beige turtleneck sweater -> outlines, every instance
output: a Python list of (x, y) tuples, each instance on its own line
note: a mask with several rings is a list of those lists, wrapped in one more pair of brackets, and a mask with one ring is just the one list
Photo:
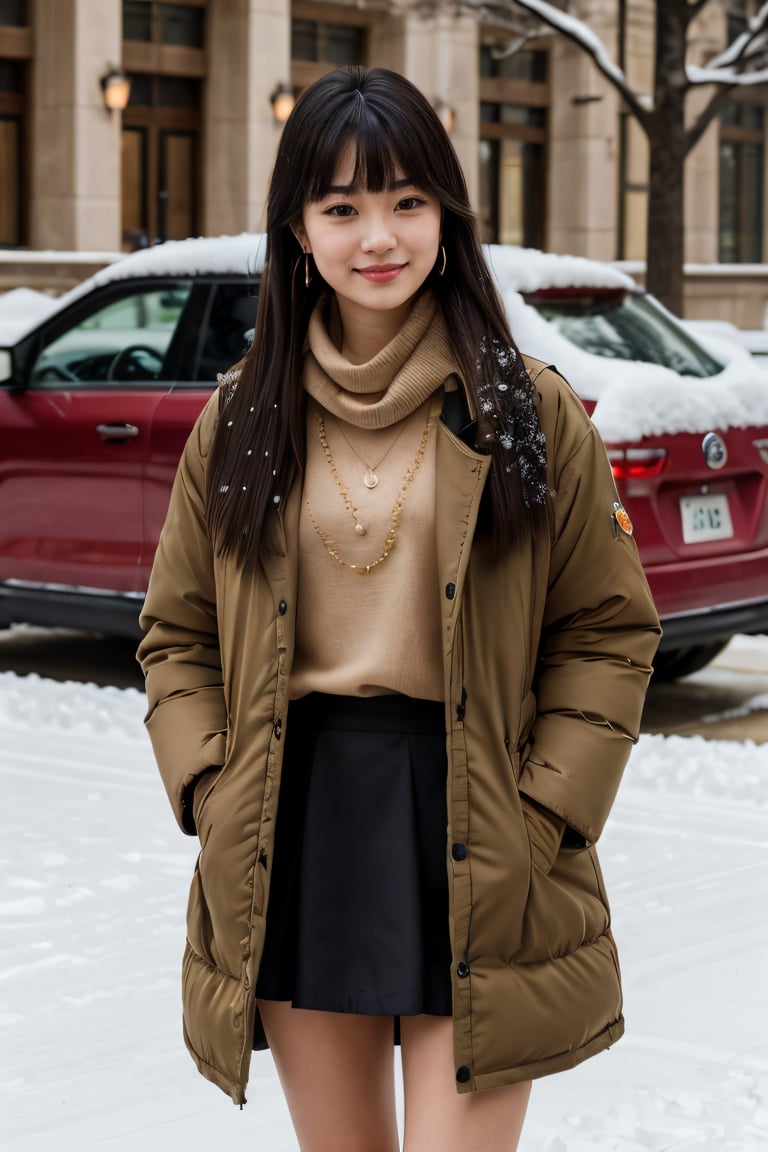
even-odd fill
[[(432, 294), (421, 296), (399, 335), (366, 364), (354, 365), (344, 358), (326, 327), (322, 300), (310, 320), (303, 378), (309, 397), (307, 420), (307, 456), (299, 531), (299, 592), (295, 658), (289, 689), (291, 699), (314, 691), (357, 696), (397, 693), (436, 701), (443, 698), (442, 660), (434, 520), (436, 476), (436, 427), (441, 405), (441, 384), (456, 369), (444, 324)], [(406, 488), (390, 554), (364, 576), (347, 565), (368, 566), (382, 555), (392, 523), (392, 509), (405, 484)], [(370, 464), (379, 480), (375, 488), (367, 488), (362, 480)], [(318, 415), (324, 417), (326, 441), (336, 476), (321, 442)], [(410, 484), (405, 480), (422, 446), (421, 461)], [(366, 527), (364, 536), (355, 531), (356, 522)], [(331, 548), (343, 563), (328, 554)]]

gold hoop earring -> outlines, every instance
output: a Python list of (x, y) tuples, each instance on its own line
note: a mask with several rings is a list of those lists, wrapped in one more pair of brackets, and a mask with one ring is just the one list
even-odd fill
[(445, 247), (441, 243), (440, 247), (440, 251), (442, 254), (442, 265), (438, 271), (438, 275), (442, 277), (446, 271), (447, 261), (447, 257)]
[(295, 280), (301, 264), (301, 257), (299, 257), (294, 263), (292, 267), (291, 278), (292, 286), (295, 286)]
[(310, 264), (310, 254), (305, 250), (304, 257), (304, 271), (305, 287), (309, 287), (311, 283)]

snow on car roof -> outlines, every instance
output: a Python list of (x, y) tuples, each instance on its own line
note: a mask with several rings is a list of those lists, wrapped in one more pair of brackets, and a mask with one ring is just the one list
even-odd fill
[(550, 289), (568, 287), (637, 290), (637, 284), (629, 275), (608, 264), (578, 256), (549, 253), (534, 249), (500, 245), (484, 245), (484, 252), (503, 293), (509, 291), (525, 294)]
[(536, 309), (526, 303), (520, 293), (509, 290), (501, 280), (500, 287), (513, 334), (523, 352), (555, 366), (584, 400), (597, 401), (591, 418), (607, 443), (636, 442), (642, 438), (743, 427), (768, 425), (768, 373), (741, 346), (720, 341), (716, 349), (708, 340), (707, 348), (723, 366), (719, 373), (707, 378), (682, 376), (670, 368), (646, 362), (598, 356), (582, 350), (557, 331)]
[[(583, 351), (555, 330), (524, 298), (525, 293), (569, 287), (639, 291), (631, 277), (615, 267), (585, 258), (493, 244), (484, 249), (506, 308), (514, 338), (523, 352), (556, 366), (583, 399), (598, 402), (592, 417), (605, 440), (613, 443), (672, 434), (768, 424), (768, 374), (737, 345), (719, 347), (717, 357), (724, 370), (706, 379), (683, 377), (671, 369), (649, 363), (606, 358)], [(265, 235), (247, 232), (236, 236), (203, 237), (165, 243), (136, 252), (102, 269), (56, 302), (62, 308), (100, 286), (128, 279), (204, 275), (257, 275), (264, 267)]]
[[(202, 237), (167, 242), (134, 252), (106, 266), (51, 302), (50, 314), (64, 309), (93, 290), (121, 280), (161, 277), (184, 277), (200, 275), (259, 275), (264, 265), (265, 235), (244, 233), (236, 236)], [(35, 313), (9, 335), (9, 339), (19, 339), (36, 325), (38, 317)]]
[(177, 241), (170, 241), (138, 251), (95, 274), (92, 280), (102, 283), (124, 278), (183, 275), (257, 274), (263, 269), (266, 241), (264, 234), (243, 233), (216, 237), (200, 237)]
[[(630, 277), (616, 268), (583, 258), (490, 246), (487, 251), (508, 315), (512, 333), (524, 353), (555, 365), (583, 399), (597, 401), (592, 418), (606, 443), (635, 442), (643, 438), (768, 424), (768, 373), (742, 348), (720, 342), (710, 349), (723, 369), (707, 379), (682, 376), (670, 368), (646, 362), (599, 356), (584, 351), (558, 332), (536, 309), (526, 303), (521, 294), (559, 287), (639, 289)], [(671, 323), (680, 323), (668, 313)]]
[(8, 291), (0, 295), (0, 344), (8, 344), (17, 340), (27, 331), (46, 316), (57, 309), (58, 304), (57, 299), (41, 292), (24, 287), (20, 287)]

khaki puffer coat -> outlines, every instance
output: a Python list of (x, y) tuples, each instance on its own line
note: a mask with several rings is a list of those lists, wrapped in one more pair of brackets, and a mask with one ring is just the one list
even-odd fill
[[(618, 527), (613, 513), (617, 498), (606, 453), (579, 400), (555, 372), (531, 360), (542, 426), (547, 438), (553, 513), (552, 527), (496, 563), (475, 522), (490, 463), (438, 421), (436, 532), (443, 642), (449, 821), (445, 853), (450, 892), (455, 1066), (457, 1090), (472, 1092), (568, 1069), (613, 1043), (623, 1034), (621, 983), (606, 897), (595, 849), (637, 732), (660, 627), (632, 538)], [(263, 943), (287, 714), (297, 595), (296, 549), (300, 492), (292, 491), (280, 515), (281, 554), (268, 555), (246, 573), (211, 552), (204, 516), (206, 454), (219, 407), (214, 395), (192, 432), (180, 463), (141, 621), (147, 633), (138, 652), (146, 675), (149, 733), (168, 795), (182, 829), (198, 835), (201, 848), (191, 885), (183, 975), (184, 1039), (201, 1073), (240, 1103), (244, 1102), (256, 1021), (255, 987)], [(520, 793), (562, 816), (570, 836), (548, 875), (533, 864)], [(221, 767), (196, 793), (192, 784), (210, 767)]]

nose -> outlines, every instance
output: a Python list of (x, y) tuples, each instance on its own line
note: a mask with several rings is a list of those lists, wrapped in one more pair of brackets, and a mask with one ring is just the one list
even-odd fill
[(390, 251), (397, 246), (397, 240), (393, 233), (389, 220), (383, 214), (375, 213), (368, 219), (361, 244), (362, 250), (366, 252), (379, 253)]

